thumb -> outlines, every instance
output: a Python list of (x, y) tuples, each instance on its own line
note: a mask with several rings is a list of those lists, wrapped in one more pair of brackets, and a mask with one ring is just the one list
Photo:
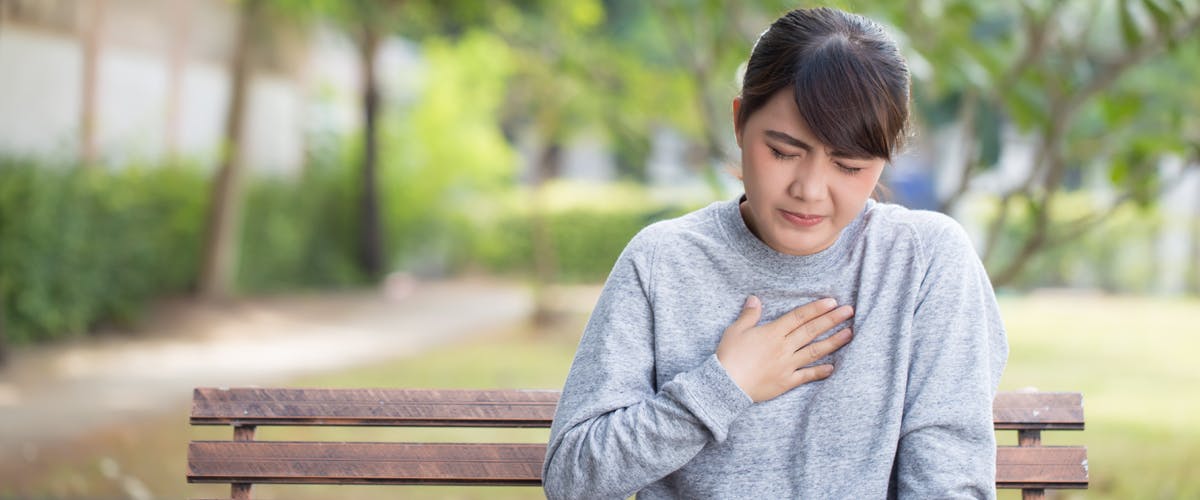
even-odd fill
[(732, 329), (740, 331), (749, 329), (755, 327), (762, 316), (762, 304), (759, 298), (751, 294), (745, 302), (742, 310), (739, 316), (732, 325)]

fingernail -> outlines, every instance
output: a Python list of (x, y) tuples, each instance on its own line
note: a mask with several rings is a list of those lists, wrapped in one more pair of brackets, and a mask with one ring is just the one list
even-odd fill
[(753, 295), (750, 295), (746, 300), (744, 306), (746, 308), (761, 308), (761, 303), (760, 299)]
[(837, 305), (837, 303), (836, 299), (832, 298), (826, 298), (821, 300), (822, 305), (826, 307), (830, 307), (831, 308)]

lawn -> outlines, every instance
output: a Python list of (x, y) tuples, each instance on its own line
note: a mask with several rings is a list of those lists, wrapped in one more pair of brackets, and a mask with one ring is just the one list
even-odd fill
[[(1200, 412), (1200, 399), (1194, 396), (1200, 377), (1194, 357), (1200, 350), (1200, 300), (1125, 298), (1043, 293), (1038, 295), (1001, 297), (1001, 306), (1010, 335), (1011, 358), (1000, 389), (1011, 390), (1032, 386), (1045, 391), (1083, 391), (1088, 430), (1045, 433), (1048, 444), (1087, 444), (1093, 486), (1086, 492), (1072, 492), (1061, 497), (1114, 498), (1200, 498), (1200, 430), (1191, 424)], [(139, 486), (156, 498), (229, 495), (227, 486), (184, 484), (185, 451), (187, 439), (226, 439), (228, 428), (188, 428), (185, 407), (173, 414), (129, 429), (118, 429), (59, 450), (48, 450), (25, 470), (0, 469), (0, 496), (123, 496)], [(295, 380), (293, 386), (362, 387), (521, 387), (560, 388), (585, 317), (571, 315), (556, 329), (535, 332), (527, 328), (508, 328), (413, 358)], [(499, 490), (475, 488), (355, 487), (319, 487), (255, 486), (255, 498), (337, 497), (476, 498), (541, 498), (540, 490), (533, 488)], [(264, 428), (258, 434), (263, 439), (323, 439), (356, 440), (394, 439), (451, 440), (465, 431)], [(545, 430), (470, 430), (469, 440), (543, 441)], [(1015, 492), (1005, 492), (1001, 498), (1020, 498)], [(1002, 442), (1014, 442), (1015, 436), (1001, 435)]]

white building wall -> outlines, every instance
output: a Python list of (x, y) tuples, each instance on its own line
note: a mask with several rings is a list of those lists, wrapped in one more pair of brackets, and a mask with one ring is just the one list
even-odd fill
[(81, 53), (73, 40), (47, 32), (32, 30), (6, 25), (0, 31), (0, 150), (20, 154), (38, 154), (74, 157), (77, 151), (78, 126), (81, 94), (78, 84), (81, 77)]
[[(115, 166), (163, 160), (168, 152), (167, 110), (168, 104), (170, 31), (164, 28), (166, 21), (152, 15), (161, 4), (143, 1), (110, 2), (97, 66), (95, 139), (100, 162)], [(0, 30), (0, 153), (70, 160), (78, 157), (82, 98), (82, 44), (75, 33), (24, 24), (8, 19)], [(349, 97), (358, 93), (357, 59), (352, 46), (342, 40), (320, 51), (322, 56), (336, 61), (300, 77), (256, 69), (252, 76), (243, 141), (243, 157), (249, 170), (279, 173), (298, 172), (304, 160), (304, 136), (311, 90), (307, 85), (322, 86), (320, 91), (338, 97), (327, 104), (338, 119), (326, 124), (326, 131), (346, 133), (358, 127), (357, 100)], [(227, 57), (217, 57), (215, 51), (228, 51), (231, 42), (214, 38), (214, 32), (233, 36), (227, 25), (235, 20), (227, 2), (194, 2), (189, 55), (182, 69), (177, 127), (178, 154), (202, 166), (214, 168), (224, 132), (230, 89), (230, 74)], [(314, 45), (333, 41), (333, 36), (315, 38)]]
[(1163, 226), (1156, 247), (1157, 253), (1156, 258), (1160, 261), (1158, 281), (1160, 291), (1173, 294), (1185, 292), (1187, 285), (1187, 272), (1195, 263), (1191, 262), (1194, 256), (1191, 238), (1191, 223), (1200, 217), (1200, 170), (1194, 167), (1187, 171), (1183, 171), (1184, 166), (1182, 161), (1164, 162), (1159, 173), (1165, 178), (1172, 179), (1178, 177), (1178, 181), (1170, 186), (1160, 202), (1160, 208), (1163, 218)]

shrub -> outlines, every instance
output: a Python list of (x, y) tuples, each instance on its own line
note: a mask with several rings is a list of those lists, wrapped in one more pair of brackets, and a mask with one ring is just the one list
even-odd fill
[(76, 168), (71, 165), (38, 164), (27, 159), (0, 159), (0, 306), (4, 307), (5, 335), (14, 343), (81, 334), (103, 319), (127, 320), (152, 296), (183, 291), (193, 284), (201, 238), (199, 220), (205, 209), (204, 178), (194, 169), (183, 167), (161, 168), (130, 167), (116, 171)]

